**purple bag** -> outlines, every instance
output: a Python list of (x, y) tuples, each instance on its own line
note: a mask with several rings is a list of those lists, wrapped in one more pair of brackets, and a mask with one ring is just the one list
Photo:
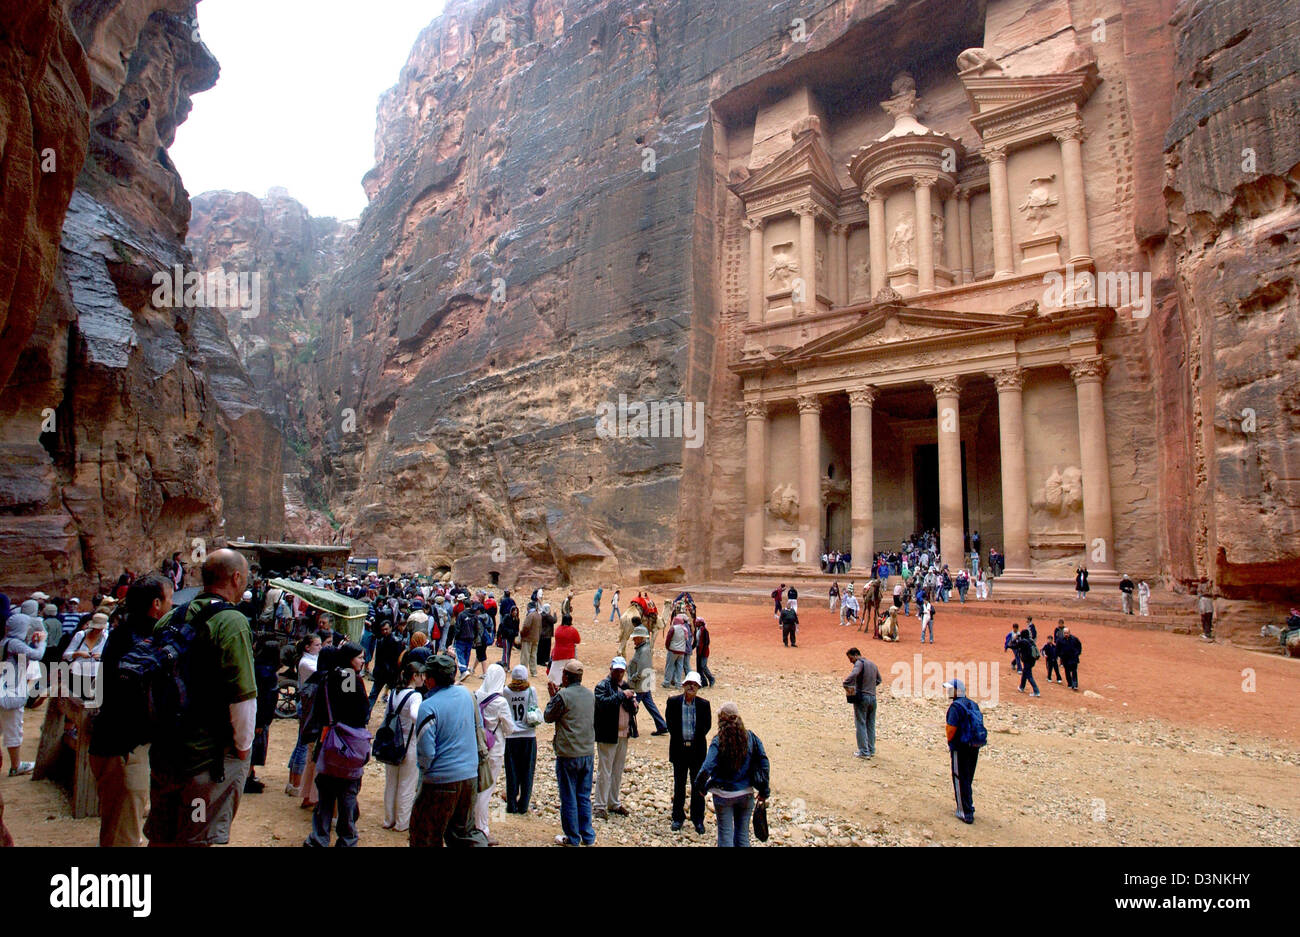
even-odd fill
[(320, 747), (316, 762), (317, 773), (326, 776), (354, 780), (361, 779), (364, 767), (370, 759), (372, 735), (368, 730), (335, 723), (331, 713), (328, 679), (323, 687), (328, 721), (328, 729)]

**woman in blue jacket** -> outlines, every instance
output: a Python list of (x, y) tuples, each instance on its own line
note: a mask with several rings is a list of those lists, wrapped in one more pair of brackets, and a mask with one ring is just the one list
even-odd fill
[(717, 821), (719, 847), (748, 847), (750, 843), (750, 823), (756, 804), (765, 804), (769, 794), (770, 764), (760, 739), (745, 728), (735, 702), (727, 702), (720, 708), (718, 718), (718, 731), (710, 745), (697, 782), (703, 792), (712, 790)]

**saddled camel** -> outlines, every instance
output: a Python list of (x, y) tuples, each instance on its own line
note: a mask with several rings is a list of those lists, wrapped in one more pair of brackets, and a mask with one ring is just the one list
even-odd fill
[(893, 642), (898, 640), (899, 631), (897, 617), (897, 608), (892, 606), (884, 615), (878, 618), (877, 631), (877, 636), (883, 640)]
[(653, 648), (656, 631), (658, 627), (658, 614), (644, 614), (639, 605), (633, 603), (620, 617), (619, 656), (626, 658), (627, 645), (631, 637), (632, 632), (637, 626), (644, 625), (650, 633), (649, 642)]
[(883, 593), (883, 580), (874, 577), (864, 587), (861, 599), (863, 626), (864, 630), (867, 623), (877, 621)]

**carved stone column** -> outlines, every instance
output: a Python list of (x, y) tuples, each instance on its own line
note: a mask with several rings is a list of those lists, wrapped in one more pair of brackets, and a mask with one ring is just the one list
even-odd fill
[(1026, 572), (1030, 570), (1029, 547), (1029, 513), (1026, 473), (1022, 392), (1024, 380), (1024, 369), (1012, 368), (992, 372), (998, 394), (1003, 520), (1003, 549), (1007, 569)]
[(1076, 385), (1081, 458), (1085, 543), (1085, 562), (1090, 568), (1115, 569), (1111, 492), (1109, 481), (1109, 466), (1103, 396), (1104, 359), (1098, 356), (1069, 362), (1067, 367)]
[(961, 263), (959, 239), (958, 200), (954, 194), (944, 202), (944, 244), (945, 256), (942, 263), (954, 276), (954, 283), (960, 283), (960, 267)]
[(821, 521), (820, 426), (821, 403), (817, 395), (802, 395), (797, 398), (799, 417), (799, 528), (804, 545), (804, 564), (820, 568), (814, 558), (819, 556), (822, 551)]
[(934, 272), (933, 229), (931, 217), (932, 191), (937, 180), (935, 176), (921, 174), (914, 178), (916, 258), (918, 271), (918, 287), (920, 292), (934, 291)]
[(873, 467), (872, 432), (873, 406), (879, 392), (873, 386), (849, 390), (851, 425), (851, 542), (852, 572), (866, 576), (870, 568), (874, 550)]
[(745, 400), (744, 405), (746, 429), (745, 513), (743, 559), (744, 566), (752, 568), (762, 565), (765, 528), (766, 471), (768, 462), (767, 451), (767, 425), (768, 403), (760, 400)]
[(811, 314), (817, 311), (817, 296), (818, 288), (816, 272), (816, 207), (811, 203), (802, 203), (795, 209), (800, 221), (800, 273), (804, 286), (803, 304), (795, 303), (795, 314)]
[(760, 324), (764, 321), (765, 299), (764, 252), (764, 218), (748, 218), (744, 224), (750, 233), (749, 242), (749, 287), (748, 324)]
[(832, 243), (832, 255), (834, 259), (834, 285), (833, 294), (837, 303), (845, 306), (850, 302), (849, 281), (848, 248), (848, 225), (839, 223), (831, 225)]
[(943, 377), (929, 381), (935, 393), (937, 409), (940, 527), (939, 535), (942, 560), (955, 570), (964, 564), (964, 527), (959, 399), (960, 383), (958, 377)]
[(970, 210), (970, 194), (969, 190), (961, 189), (958, 194), (958, 217), (960, 260), (960, 283), (974, 283), (973, 251)]
[(1054, 134), (1060, 145), (1063, 170), (1063, 182), (1067, 215), (1067, 232), (1069, 243), (1069, 262), (1077, 265), (1090, 263), (1092, 259), (1090, 249), (1081, 146), (1083, 131), (1082, 124), (1076, 124)]
[(863, 192), (868, 204), (869, 218), (870, 268), (870, 286), (872, 299), (887, 285), (887, 246), (885, 226), (885, 201), (882, 193), (873, 187)]
[(981, 153), (989, 166), (989, 174), (993, 237), (995, 277), (1006, 277), (1014, 274), (1014, 260), (1012, 238), (1012, 220), (1006, 162), (1007, 156), (1005, 148), (1001, 146), (986, 146)]

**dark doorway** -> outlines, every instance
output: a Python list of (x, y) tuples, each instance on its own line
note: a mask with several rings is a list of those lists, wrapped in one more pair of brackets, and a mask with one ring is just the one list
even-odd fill
[[(916, 445), (913, 452), (914, 501), (915, 531), (940, 530), (938, 448), (937, 443)], [(961, 445), (962, 485), (962, 520), (963, 530), (969, 530), (968, 510), (969, 512), (965, 448), (964, 440)]]

